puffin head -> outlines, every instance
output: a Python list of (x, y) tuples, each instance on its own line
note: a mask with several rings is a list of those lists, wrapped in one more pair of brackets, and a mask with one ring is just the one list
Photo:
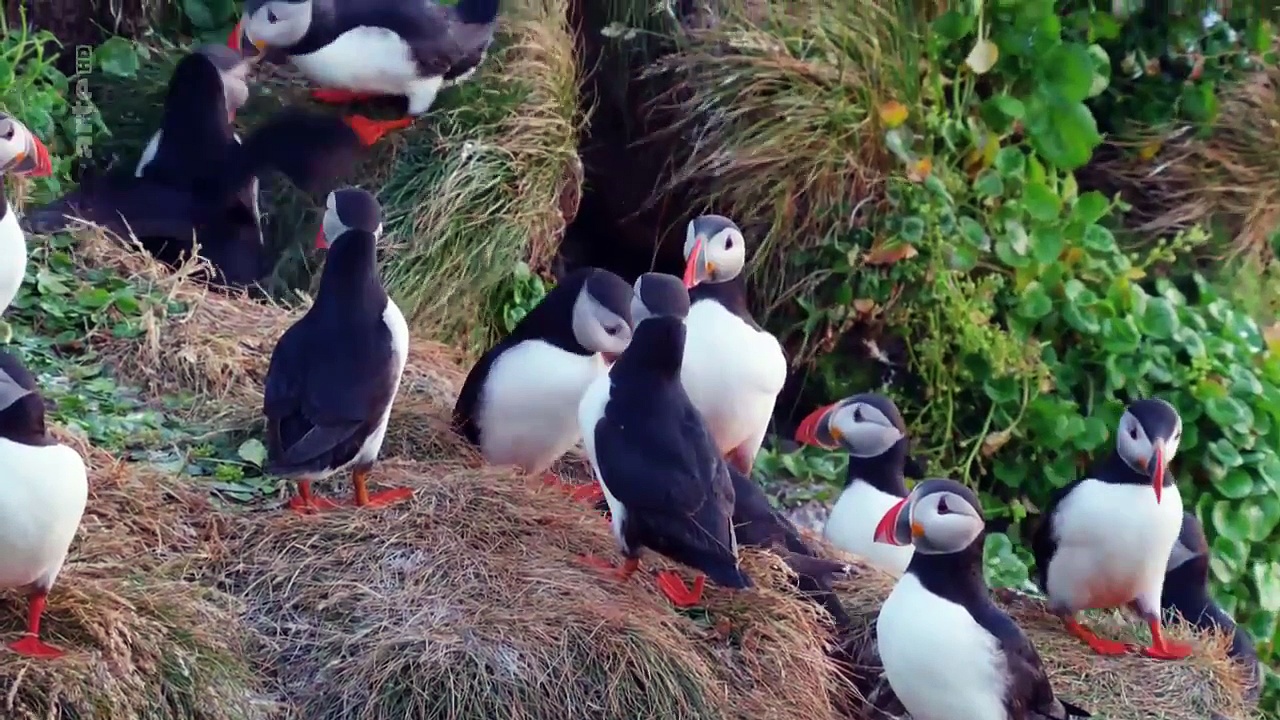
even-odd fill
[(683, 319), (687, 318), (691, 302), (687, 291), (681, 279), (669, 274), (651, 272), (640, 275), (634, 284), (631, 302), (631, 315), (634, 326), (651, 317), (673, 317)]
[(287, 49), (297, 44), (307, 33), (311, 26), (314, 6), (312, 0), (246, 0), (241, 20), (233, 31), (228, 44), (233, 50), (242, 51), (242, 40), (247, 40), (260, 54), (272, 48)]
[(686, 287), (691, 288), (702, 282), (715, 283), (732, 280), (742, 272), (746, 262), (745, 241), (741, 229), (730, 219), (717, 215), (705, 215), (694, 219), (688, 224), (684, 249), (686, 265), (683, 279)]
[(851, 396), (832, 404), (817, 409), (803, 419), (796, 433), (796, 442), (831, 450), (842, 446), (851, 456), (862, 458), (880, 457), (906, 438), (906, 428), (898, 408), (889, 398), (874, 392)]
[(612, 363), (627, 347), (631, 341), (633, 328), (631, 312), (632, 289), (622, 278), (611, 272), (599, 268), (590, 270), (574, 303), (572, 313), (572, 328), (576, 340), (588, 351), (602, 354), (606, 362)]
[(1171, 404), (1159, 399), (1143, 399), (1131, 403), (1126, 409), (1120, 420), (1117, 435), (1117, 454), (1132, 469), (1149, 477), (1154, 491), (1157, 503), (1161, 501), (1162, 490), (1166, 485), (1166, 471), (1177, 451), (1181, 437), (1182, 421), (1177, 411)]
[(894, 505), (882, 518), (875, 531), (874, 541), (897, 546), (914, 545), (916, 553), (941, 555), (959, 552), (969, 547), (983, 535), (985, 524), (979, 500), (974, 492), (960, 483), (947, 479), (931, 479), (920, 482), (905, 498)]
[(30, 132), (28, 128), (11, 115), (0, 112), (0, 172), (39, 177), (51, 176), (52, 170), (51, 161), (46, 147)]
[(45, 435), (45, 403), (38, 393), (35, 379), (16, 357), (0, 350), (0, 434), (5, 436), (16, 435)]
[(204, 57), (217, 69), (221, 78), (228, 117), (234, 119), (235, 114), (248, 101), (249, 93), (247, 78), (251, 64), (242, 55), (227, 47), (215, 44), (206, 44), (197, 48), (194, 52)]
[(372, 194), (362, 189), (353, 187), (340, 189), (330, 192), (326, 202), (326, 210), (315, 242), (316, 248), (328, 248), (346, 232), (353, 230), (371, 233), (376, 239), (380, 237), (383, 229), (380, 204)]
[(1203, 581), (1207, 581), (1207, 560), (1209, 553), (1208, 543), (1199, 520), (1191, 512), (1184, 512), (1180, 533), (1172, 548), (1166, 567), (1166, 575), (1185, 567), (1197, 566), (1197, 573)]

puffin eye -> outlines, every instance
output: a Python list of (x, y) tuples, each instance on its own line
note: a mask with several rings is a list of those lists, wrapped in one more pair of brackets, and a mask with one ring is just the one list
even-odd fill
[(939, 499), (937, 506), (937, 512), (940, 514), (948, 514), (952, 512), (948, 506), (945, 497)]
[(13, 138), (15, 133), (15, 129), (13, 125), (9, 125), (3, 134), (3, 139), (9, 140)]
[(605, 328), (606, 333), (611, 336), (615, 336), (619, 331), (619, 326), (611, 326)]
[(1128, 433), (1131, 439), (1137, 440), (1138, 436), (1138, 425), (1134, 424), (1130, 426)]
[(864, 418), (860, 407), (855, 407), (852, 415), (854, 422), (863, 422)]
[(731, 238), (726, 241), (725, 248), (727, 250), (732, 249), (734, 245), (734, 242), (732, 238)]
[(268, 23), (274, 24), (278, 22), (278, 18), (272, 10), (268, 9), (267, 14), (267, 19)]

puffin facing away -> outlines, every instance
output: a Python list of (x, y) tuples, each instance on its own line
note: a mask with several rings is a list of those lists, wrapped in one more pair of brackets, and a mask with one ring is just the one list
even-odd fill
[(1191, 654), (1191, 646), (1166, 640), (1162, 635), (1160, 606), (1166, 566), (1182, 524), (1183, 506), (1174, 478), (1166, 469), (1178, 450), (1182, 427), (1180, 416), (1171, 404), (1157, 399), (1142, 399), (1129, 405), (1119, 421), (1115, 450), (1086, 476), (1054, 492), (1031, 542), (1040, 585), (1048, 597), (1050, 610), (1062, 617), (1067, 630), (1100, 654), (1119, 655), (1134, 649), (1124, 643), (1101, 639), (1074, 619), (1080, 610), (1127, 606), (1148, 623), (1153, 641), (1141, 652), (1157, 659), (1181, 659)]
[(1238, 628), (1230, 615), (1214, 602), (1209, 593), (1208, 575), (1209, 569), (1209, 548), (1200, 521), (1190, 513), (1184, 513), (1181, 529), (1168, 560), (1161, 601), (1161, 607), (1167, 619), (1176, 615), (1202, 630), (1215, 629), (1230, 635), (1232, 639), (1227, 656), (1244, 665), (1247, 675), (1246, 700), (1255, 704), (1260, 696), (1262, 670), (1256, 649), (1247, 632)]
[(243, 39), (268, 56), (287, 56), (308, 79), (326, 88), (312, 92), (317, 101), (340, 104), (381, 95), (399, 95), (408, 98), (407, 117), (388, 121), (375, 121), (358, 114), (347, 119), (365, 142), (371, 145), (387, 132), (410, 126), (414, 117), (428, 112), (441, 88), (469, 79), (484, 59), (492, 41), (500, 0), (461, 0), (451, 7), (428, 0), (246, 0), (242, 19), (228, 40), (231, 47), (240, 51)]
[[(733, 521), (735, 497), (731, 478), (697, 409), (690, 402), (679, 381), (689, 300), (679, 278), (649, 272), (640, 277), (631, 315), (637, 324), (631, 344), (607, 374), (592, 382), (578, 409), (584, 445), (609, 507), (612, 531), (626, 560), (617, 577), (627, 579), (638, 569), (641, 551), (647, 547), (701, 572), (723, 587), (744, 588), (752, 584), (738, 566), (737, 543)], [(658, 586), (677, 607), (691, 607), (700, 601), (706, 579), (701, 574), (690, 591), (676, 573), (668, 571), (658, 574)], [(588, 562), (612, 568), (606, 561), (588, 558)]]
[(842, 447), (848, 452), (848, 469), (845, 487), (831, 510), (824, 528), (824, 536), (833, 544), (896, 576), (901, 576), (913, 554), (913, 546), (878, 543), (873, 539), (876, 525), (886, 512), (908, 494), (905, 482), (905, 469), (908, 463), (908, 444), (905, 425), (897, 407), (890, 399), (879, 394), (867, 393), (852, 396), (814, 411), (802, 421), (796, 435), (797, 442), (828, 449)]
[(384, 290), (376, 269), (376, 243), (382, 231), (381, 210), (375, 198), (364, 190), (349, 188), (331, 192), (317, 242), (330, 247), (314, 305), (283, 334), (271, 356), (262, 408), (267, 421), (268, 472), (298, 479), (299, 494), (290, 504), (295, 511), (331, 509), (339, 504), (311, 496), (310, 483), (350, 467), (355, 491), (353, 501), (356, 506), (382, 505), (409, 498), (411, 491), (404, 488), (369, 494), (366, 481), (383, 443), (392, 406), (407, 359), (409, 332), (404, 316)]
[(745, 278), (742, 274), (746, 259), (745, 241), (741, 230), (729, 219), (715, 214), (698, 217), (689, 223), (684, 251), (686, 262), (684, 281), (693, 302), (687, 319), (688, 337), (683, 358), (682, 383), (691, 401), (704, 417), (718, 449), (741, 472), (749, 474), (768, 428), (778, 394), (786, 381), (787, 362), (779, 342), (755, 322), (748, 309)]
[[(631, 310), (632, 288), (618, 276), (604, 269), (586, 268), (571, 273), (516, 325), (512, 332), (483, 355), (467, 375), (453, 412), (454, 428), (479, 449), (488, 464), (517, 466), (529, 474), (543, 473), (581, 438), (577, 408), (590, 383), (607, 372), (609, 364), (626, 348), (632, 337)], [(601, 498), (599, 489), (593, 482), (584, 494), (575, 485), (567, 485), (577, 499), (592, 502)], [(551, 482), (560, 482), (551, 474)]]
[(894, 545), (912, 544), (916, 548), (909, 565), (882, 606), (876, 625), (878, 647), (886, 679), (908, 713), (916, 720), (1061, 720), (1090, 717), (1089, 713), (1055, 697), (1039, 654), (1016, 623), (992, 601), (981, 569), (986, 527), (977, 495), (964, 486), (948, 479), (924, 480), (885, 514), (875, 532), (876, 541)]
[[(0, 112), (0, 174), (25, 175), (35, 177), (48, 177), (52, 172), (52, 164), (47, 150), (28, 128), (11, 115)], [(4, 195), (3, 182), (0, 178), (0, 313), (6, 311), (16, 296), (24, 279), (28, 253), (25, 235), (12, 206)]]
[(0, 459), (5, 471), (0, 477), (0, 587), (26, 590), (29, 605), (26, 634), (8, 647), (22, 655), (38, 658), (56, 658), (64, 653), (40, 640), (40, 626), (47, 595), (61, 571), (87, 502), (88, 484), (86, 467), (78, 452), (53, 440), (46, 431), (43, 400), (39, 394), (33, 377), (17, 359), (0, 351)]

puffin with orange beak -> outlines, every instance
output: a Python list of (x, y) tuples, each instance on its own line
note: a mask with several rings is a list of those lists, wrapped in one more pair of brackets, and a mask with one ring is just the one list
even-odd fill
[(885, 513), (875, 531), (875, 541), (893, 546), (915, 546), (915, 551), (907, 569), (884, 602), (876, 621), (877, 645), (886, 681), (911, 717), (920, 720), (1065, 720), (1091, 717), (1088, 712), (1056, 697), (1038, 652), (1013, 619), (993, 602), (983, 575), (985, 522), (978, 496), (966, 486), (948, 479), (927, 479)]
[(912, 545), (896, 545), (874, 542), (875, 526), (886, 512), (909, 494), (904, 481), (909, 460), (905, 425), (896, 405), (888, 398), (879, 394), (867, 393), (852, 396), (815, 410), (802, 421), (796, 433), (796, 442), (832, 450), (842, 447), (848, 454), (848, 470), (844, 489), (831, 509), (824, 527), (824, 537), (834, 545), (895, 576), (901, 576), (912, 556)]
[(719, 452), (739, 471), (749, 475), (770, 423), (777, 396), (786, 381), (787, 361), (779, 342), (756, 322), (749, 311), (745, 275), (746, 245), (742, 230), (729, 218), (717, 215), (704, 215), (688, 223), (684, 253), (686, 261), (684, 280), (692, 303), (687, 320), (687, 333), (680, 379), (689, 399), (704, 417)]
[[(52, 173), (52, 165), (48, 151), (38, 138), (24, 125), (11, 115), (0, 112), (0, 174), (10, 174), (37, 177), (47, 177)], [(17, 294), (24, 278), (28, 255), (25, 235), (13, 208), (3, 194), (3, 185), (0, 181), (0, 314), (7, 309)]]
[[(1167, 468), (1177, 451), (1183, 426), (1176, 408), (1160, 399), (1143, 399), (1128, 405), (1119, 422), (1115, 450), (1087, 475), (1055, 492), (1031, 541), (1040, 585), (1048, 597), (1050, 610), (1061, 617), (1068, 631), (1100, 654), (1115, 655), (1136, 651), (1157, 659), (1179, 659), (1189, 656), (1191, 647), (1164, 639), (1161, 624), (1161, 600), (1167, 561), (1180, 533), (1184, 507), (1174, 478)], [(1151, 644), (1143, 649), (1100, 638), (1074, 619), (1081, 610), (1123, 607), (1132, 609), (1150, 626)]]
[(627, 348), (632, 336), (633, 312), (643, 312), (646, 307), (641, 299), (647, 286), (643, 275), (633, 288), (613, 272), (596, 268), (582, 268), (567, 275), (506, 336), (483, 355), (469, 371), (453, 411), (453, 428), (475, 447), (489, 464), (515, 466), (532, 475), (542, 474), (546, 484), (559, 487), (582, 502), (600, 502), (605, 499), (596, 483), (581, 486), (563, 482), (548, 469), (581, 439), (577, 407), (588, 387), (598, 378), (606, 375), (613, 360)]

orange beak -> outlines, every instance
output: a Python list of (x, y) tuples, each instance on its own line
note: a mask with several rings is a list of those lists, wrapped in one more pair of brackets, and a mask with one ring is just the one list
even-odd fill
[(879, 543), (900, 546), (904, 544), (897, 541), (894, 530), (899, 520), (899, 516), (908, 501), (904, 498), (891, 507), (882, 518), (875, 529), (874, 541)]
[(236, 24), (227, 42), (228, 47), (238, 52), (242, 49), (241, 40), (242, 42), (242, 20)]
[(817, 430), (824, 417), (835, 408), (837, 404), (829, 404), (813, 411), (802, 420), (796, 432), (795, 441), (805, 445), (832, 449), (832, 447), (820, 442), (817, 437)]
[(699, 283), (698, 277), (699, 269), (703, 262), (702, 257), (704, 250), (704, 242), (702, 238), (698, 237), (686, 264), (683, 277), (683, 281), (686, 288), (692, 288)]
[(322, 226), (318, 231), (315, 240), (315, 247), (318, 249), (323, 249), (327, 247), (326, 237)]
[(1153, 488), (1158, 505), (1161, 500), (1165, 474), (1165, 452), (1163, 440), (1156, 440), (1154, 444), (1154, 449), (1152, 461), (1153, 467), (1148, 468), (1152, 478)]
[(47, 177), (52, 175), (52, 166), (50, 157), (46, 146), (37, 138), (33, 134), (32, 139), (36, 154), (35, 169), (28, 174), (33, 177)]

